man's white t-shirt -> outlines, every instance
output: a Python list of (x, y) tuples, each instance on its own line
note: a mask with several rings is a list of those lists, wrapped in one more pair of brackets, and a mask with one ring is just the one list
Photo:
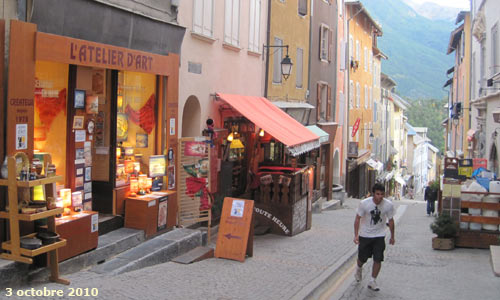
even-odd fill
[(373, 201), (373, 197), (368, 197), (360, 202), (357, 212), (357, 214), (361, 217), (359, 233), (359, 236), (371, 238), (372, 237), (385, 237), (385, 230), (387, 221), (393, 218), (394, 214), (394, 207), (391, 201), (384, 198), (377, 206)]

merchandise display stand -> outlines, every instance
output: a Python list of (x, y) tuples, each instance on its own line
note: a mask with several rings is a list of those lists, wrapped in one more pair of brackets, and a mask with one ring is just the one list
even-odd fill
[[(20, 237), (19, 221), (34, 221), (40, 219), (47, 218), (47, 226), (48, 230), (56, 233), (55, 216), (63, 213), (63, 208), (51, 209), (43, 212), (31, 214), (23, 214), (19, 213), (18, 200), (18, 188), (29, 188), (40, 185), (43, 185), (46, 197), (55, 197), (55, 186), (56, 182), (62, 180), (62, 176), (55, 176), (27, 181), (18, 181), (16, 173), (17, 167), (16, 159), (20, 156), (25, 160), (29, 158), (23, 153), (19, 153), (14, 156), (8, 157), (8, 179), (0, 179), (0, 186), (8, 186), (8, 197), (9, 211), (0, 211), (0, 218), (9, 219), (10, 236), (10, 240), (2, 243), (2, 249), (8, 251), (0, 254), (0, 258), (12, 260), (28, 264), (33, 264), (33, 257), (44, 253), (48, 253), (49, 262), (51, 273), (50, 280), (57, 283), (69, 285), (69, 281), (59, 277), (58, 253), (57, 249), (66, 245), (66, 240), (60, 239), (52, 244), (44, 245), (36, 249), (32, 250), (21, 248), (20, 243), (21, 238), (28, 238), (35, 237), (37, 233), (33, 233), (26, 236)], [(46, 155), (44, 161), (46, 171), (47, 166), (51, 161), (50, 155)]]

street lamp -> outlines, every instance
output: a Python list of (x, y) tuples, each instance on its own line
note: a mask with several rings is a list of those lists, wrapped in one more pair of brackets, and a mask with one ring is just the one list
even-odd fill
[[(284, 79), (287, 80), (289, 77), (291, 73), (293, 64), (289, 56), (288, 55), (288, 51), (289, 45), (262, 45), (265, 50), (267, 47), (267, 51), (265, 56), (266, 62), (265, 80), (264, 97), (266, 97), (267, 99), (268, 93), (268, 89), (269, 67), (269, 48), (286, 48), (287, 52), (285, 58), (283, 58), (280, 64), (281, 64), (281, 72)], [(269, 43), (269, 38), (268, 41)]]
[(289, 77), (290, 76), (293, 64), (291, 60), (288, 55), (288, 45), (287, 47), (287, 53), (285, 57), (281, 62), (281, 72), (283, 76), (283, 77), (286, 81)]
[[(280, 64), (281, 64), (281, 72), (284, 79), (287, 80), (289, 77), (291, 73), (293, 64), (288, 54), (289, 45), (263, 45), (264, 48), (286, 48), (286, 55), (282, 60)], [(269, 49), (266, 56), (268, 62), (269, 60)]]
[(369, 144), (373, 144), (374, 142), (375, 138), (372, 131), (369, 136)]

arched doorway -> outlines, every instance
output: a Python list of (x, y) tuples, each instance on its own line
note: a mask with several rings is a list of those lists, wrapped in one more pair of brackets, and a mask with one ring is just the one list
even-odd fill
[(335, 152), (333, 162), (333, 183), (336, 184), (340, 184), (340, 165), (339, 150), (335, 148)]
[(201, 136), (200, 117), (201, 119), (201, 109), (200, 104), (196, 96), (189, 96), (184, 106), (182, 118), (182, 137), (192, 137)]

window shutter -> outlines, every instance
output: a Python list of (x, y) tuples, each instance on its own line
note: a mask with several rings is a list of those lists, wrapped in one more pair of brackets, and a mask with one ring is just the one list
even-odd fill
[(333, 54), (333, 32), (330, 28), (328, 31), (328, 61), (331, 62)]
[(261, 4), (261, 0), (256, 0), (255, 7), (255, 19), (254, 24), (255, 22), (254, 37), (254, 51), (260, 53), (260, 45), (259, 47), (260, 41), (260, 24)]
[(231, 27), (232, 35), (232, 44), (238, 46), (239, 44), (239, 18), (240, 4), (240, 0), (233, 0), (232, 15), (232, 29)]
[(213, 36), (213, 20), (212, 16), (213, 12), (213, 0), (201, 0), (204, 2), (203, 13), (203, 34), (207, 36)]
[(317, 106), (316, 104), (317, 112), (317, 122), (320, 121), (321, 102), (321, 84), (319, 83), (317, 83)]
[(202, 33), (203, 31), (203, 0), (194, 0), (193, 17), (193, 31), (197, 33)]
[(232, 0), (225, 0), (225, 14), (224, 33), (224, 42), (231, 43), (231, 39), (232, 13)]
[(307, 15), (307, 0), (299, 0), (298, 4), (298, 6), (299, 4), (298, 11), (301, 16), (303, 16)]
[(249, 50), (254, 51), (255, 46), (255, 16), (256, 12), (255, 8), (256, 4), (256, 0), (250, 0), (250, 7), (249, 26)]
[(322, 57), (322, 52), (321, 54), (323, 47), (323, 27), (324, 26), (320, 25), (319, 30), (319, 58), (321, 61)]
[(331, 87), (329, 84), (327, 87), (327, 106), (326, 119), (327, 121), (331, 121), (332, 109), (332, 102)]

